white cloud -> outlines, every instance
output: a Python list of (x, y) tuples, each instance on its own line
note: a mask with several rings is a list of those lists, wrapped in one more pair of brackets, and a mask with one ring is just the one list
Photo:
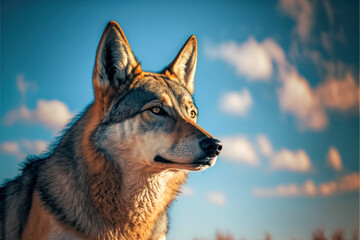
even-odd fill
[(279, 5), (281, 10), (287, 15), (296, 21), (296, 32), (299, 36), (302, 41), (303, 41), (307, 40), (309, 36), (313, 26), (313, 7), (308, 0), (280, 0)]
[(43, 140), (33, 140), (23, 139), (21, 142), (22, 145), (27, 152), (31, 154), (39, 154), (45, 152), (48, 146), (48, 142), (47, 142)]
[[(279, 105), (283, 112), (287, 112), (293, 114), (296, 118), (301, 129), (323, 130), (328, 125), (328, 118), (326, 112), (327, 109), (331, 109), (344, 112), (356, 109), (359, 103), (359, 87), (356, 82), (353, 75), (344, 67), (340, 64), (334, 66), (334, 63), (326, 63), (327, 76), (324, 82), (314, 87), (311, 87), (307, 80), (299, 74), (294, 67), (290, 72), (288, 65), (283, 66), (279, 64), (280, 79), (284, 84), (278, 89)], [(315, 52), (311, 52), (311, 56), (316, 61), (322, 61), (322, 58)]]
[(255, 196), (264, 198), (265, 197), (294, 197), (299, 195), (301, 190), (295, 183), (288, 183), (290, 184), (280, 185), (276, 186), (272, 188), (260, 188), (258, 187), (253, 189), (253, 191), (252, 191)]
[(13, 155), (20, 160), (24, 159), (26, 155), (37, 154), (43, 153), (47, 148), (48, 144), (46, 141), (41, 140), (37, 140), (21, 139), (23, 140), (11, 142), (5, 141), (1, 144), (1, 150), (3, 154), (8, 154)]
[(334, 170), (339, 171), (342, 169), (342, 162), (341, 157), (338, 151), (335, 147), (330, 147), (329, 152), (328, 150), (327, 162)]
[(195, 192), (193, 188), (189, 186), (185, 185), (183, 185), (181, 189), (181, 192), (183, 196), (189, 196), (187, 197), (194, 196)]
[(320, 195), (326, 196), (331, 195), (335, 193), (337, 189), (337, 183), (334, 181), (329, 181), (331, 182), (327, 182), (319, 185), (319, 189)]
[(239, 92), (228, 92), (222, 96), (221, 100), (220, 101), (220, 105), (223, 111), (227, 113), (236, 115), (243, 116), (247, 115), (253, 103), (253, 100), (251, 95), (248, 89), (243, 89)]
[(347, 175), (340, 180), (338, 185), (341, 192), (346, 192), (359, 191), (360, 185), (360, 177), (359, 173), (352, 173)]
[(298, 172), (307, 172), (311, 170), (311, 163), (309, 158), (307, 154), (304, 150), (298, 150), (295, 152), (293, 152), (287, 149), (282, 149), (273, 156), (270, 160), (270, 166), (272, 169), (276, 169), (287, 170)]
[(4, 124), (10, 126), (17, 122), (26, 122), (32, 124), (41, 124), (49, 128), (54, 130), (58, 130), (65, 126), (65, 124), (69, 122), (73, 115), (68, 108), (66, 104), (62, 102), (57, 100), (53, 100), (49, 101), (40, 99), (38, 100), (36, 108), (33, 110), (28, 109), (26, 106), (22, 106), (18, 109), (13, 110), (9, 112), (4, 116), (3, 120)]
[(209, 192), (205, 194), (205, 200), (215, 205), (221, 206), (225, 206), (226, 204), (226, 197), (223, 193), (219, 192)]
[(216, 47), (210, 47), (206, 48), (206, 54), (213, 59), (221, 59), (234, 67), (235, 67), (236, 71), (239, 76), (244, 76), (251, 80), (255, 80), (264, 81), (268, 80), (272, 73), (272, 59), (264, 47), (255, 40), (253, 38), (249, 38), (249, 40), (240, 45), (235, 42), (227, 42), (220, 45)]
[(242, 136), (238, 136), (236, 137), (223, 137), (221, 138), (223, 145), (223, 149), (221, 155), (222, 158), (232, 161), (241, 163), (245, 163), (249, 165), (253, 165), (254, 166), (259, 164), (259, 161), (256, 153), (253, 146), (248, 139)]
[(20, 74), (16, 76), (16, 82), (18, 91), (20, 92), (22, 97), (22, 101), (25, 101), (27, 91), (30, 90), (35, 90), (37, 89), (37, 85), (33, 82), (29, 82), (25, 81), (25, 78), (23, 74)]
[(253, 189), (253, 194), (258, 197), (296, 197), (303, 196), (310, 197), (327, 196), (349, 192), (359, 191), (359, 182), (360, 180), (358, 171), (344, 176), (338, 180), (334, 180), (316, 185), (312, 180), (308, 180), (302, 185), (298, 185), (294, 183), (279, 185), (274, 187), (266, 188), (260, 188), (258, 187)]
[(1, 143), (1, 149), (3, 153), (11, 154), (15, 154), (19, 152), (20, 148), (18, 143), (16, 142), (6, 142), (8, 141)]
[(302, 190), (303, 194), (307, 195), (308, 196), (312, 196), (316, 195), (317, 191), (317, 187), (312, 180), (307, 180), (304, 184), (302, 188), (303, 188)]
[[(275, 62), (278, 68), (279, 75), (279, 79), (282, 84), (278, 90), (279, 104), (283, 112), (292, 113), (298, 121), (299, 125), (302, 129), (306, 129), (321, 130), (326, 126), (327, 122), (326, 114), (317, 95), (308, 83), (306, 79), (300, 75), (295, 68), (288, 63), (286, 56), (283, 50), (276, 42), (269, 38), (260, 43), (252, 38), (241, 44), (237, 44), (234, 42), (224, 43), (219, 46), (206, 51), (211, 58), (221, 58), (236, 68), (238, 74), (247, 77), (249, 79), (268, 80), (273, 73), (273, 69), (272, 62)], [(238, 102), (238, 108), (246, 106), (244, 103), (250, 103), (250, 101), (241, 101), (242, 105), (240, 107), (240, 99), (238, 95), (235, 101), (235, 95), (231, 95), (233, 102)], [(253, 62), (260, 62), (259, 66), (268, 66), (257, 69), (247, 64)], [(250, 54), (252, 51), (261, 52), (261, 54)], [(242, 59), (236, 63), (235, 59)], [(233, 49), (242, 49), (237, 51)]]
[(325, 83), (319, 85), (316, 90), (319, 97), (323, 106), (327, 108), (332, 109), (343, 111), (346, 111), (356, 107), (358, 105), (359, 97), (359, 88), (356, 83), (353, 76), (347, 72), (344, 78), (337, 78), (329, 76)]
[(262, 154), (267, 157), (270, 158), (274, 154), (273, 150), (272, 145), (269, 140), (265, 135), (261, 134), (259, 134), (256, 138), (256, 140)]
[(316, 93), (311, 87), (308, 82), (305, 78), (301, 76), (294, 70), (294, 71), (285, 74), (283, 81), (283, 85), (278, 89), (278, 94), (280, 107), (282, 111), (290, 113), (294, 115), (298, 121), (299, 126), (303, 129), (322, 130), (327, 124), (328, 120), (324, 109), (321, 104), (320, 100)]

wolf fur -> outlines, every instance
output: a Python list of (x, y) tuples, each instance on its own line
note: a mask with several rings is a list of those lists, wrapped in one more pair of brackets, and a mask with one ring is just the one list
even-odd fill
[(0, 239), (165, 239), (168, 227), (167, 209), (178, 193), (181, 186), (185, 181), (189, 171), (200, 171), (214, 165), (221, 148), (221, 143), (196, 124), (197, 110), (192, 97), (196, 64), (197, 48), (196, 38), (191, 36), (172, 63), (160, 73), (144, 72), (134, 56), (123, 32), (117, 23), (109, 22), (100, 41), (97, 52), (93, 76), (94, 100), (66, 131), (53, 149), (47, 156), (27, 160), (20, 176), (4, 184), (0, 191)]

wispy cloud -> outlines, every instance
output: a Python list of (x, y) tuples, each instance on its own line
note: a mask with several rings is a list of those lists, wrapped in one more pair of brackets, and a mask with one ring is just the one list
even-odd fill
[[(337, 70), (338, 74), (332, 74), (335, 68), (339, 68), (330, 62), (322, 65), (327, 69), (328, 74), (324, 82), (314, 87), (311, 86), (306, 78), (299, 73), (295, 66), (291, 65), (288, 61), (284, 50), (275, 41), (270, 38), (266, 39), (262, 42), (258, 42), (253, 38), (249, 38), (249, 40), (243, 43), (229, 42), (221, 44), (217, 47), (207, 48), (206, 52), (210, 57), (223, 59), (235, 68), (238, 74), (245, 77), (250, 80), (268, 81), (275, 72), (273, 66), (273, 62), (277, 68), (277, 78), (280, 83), (277, 93), (279, 106), (283, 113), (288, 113), (294, 116), (300, 129), (305, 130), (314, 130), (318, 131), (322, 130), (327, 126), (329, 121), (326, 110), (331, 109), (342, 111), (347, 111), (354, 109), (358, 106), (358, 99), (359, 87), (353, 77), (349, 70), (343, 71)], [(308, 51), (309, 56), (313, 57), (317, 61), (322, 61), (321, 55)], [(250, 66), (252, 62), (259, 62), (260, 68)], [(240, 102), (240, 97), (233, 95), (232, 99), (238, 99), (231, 102)], [(235, 111), (236, 106), (229, 105), (227, 111), (231, 112), (230, 106)], [(255, 51), (262, 54), (247, 54), (247, 51), (251, 52)], [(236, 59), (242, 59), (235, 64)], [(238, 51), (233, 49), (242, 49)]]
[(265, 156), (269, 158), (273, 156), (274, 152), (272, 146), (272, 145), (267, 137), (263, 134), (259, 134), (256, 138), (257, 143), (259, 147), (261, 153)]
[(243, 89), (239, 92), (228, 92), (223, 95), (220, 101), (220, 105), (222, 110), (227, 113), (235, 115), (243, 116), (247, 115), (250, 109), (253, 104), (253, 100), (251, 95), (248, 89)]
[(48, 146), (48, 142), (43, 140), (35, 140), (23, 139), (22, 141), (21, 139), (21, 144), (24, 148), (29, 154), (38, 154), (42, 153), (46, 150)]
[(37, 103), (36, 108), (32, 110), (29, 109), (25, 106), (21, 106), (20, 108), (12, 110), (5, 115), (3, 119), (3, 123), (9, 127), (17, 122), (25, 122), (31, 124), (40, 124), (46, 127), (54, 130), (58, 130), (65, 126), (67, 122), (71, 119), (73, 115), (68, 108), (66, 104), (60, 101), (56, 100), (47, 101), (47, 100), (40, 99)]
[(284, 148), (278, 151), (274, 150), (270, 141), (265, 134), (259, 134), (255, 137), (255, 141), (254, 145), (246, 136), (225, 136), (221, 137), (224, 146), (221, 155), (221, 159), (231, 161), (237, 163), (243, 163), (252, 166), (259, 166), (260, 162), (258, 153), (259, 153), (266, 157), (269, 161), (269, 170), (283, 170), (303, 173), (311, 171), (313, 169), (310, 158), (306, 152), (302, 149), (292, 150)]
[(359, 191), (359, 182), (360, 180), (358, 171), (341, 177), (339, 180), (334, 180), (327, 182), (321, 183), (317, 185), (311, 180), (307, 180), (303, 185), (299, 185), (295, 183), (290, 183), (269, 188), (260, 188), (258, 187), (253, 189), (253, 194), (258, 197), (296, 197), (303, 196), (310, 197), (327, 196), (349, 192)]
[(252, 144), (246, 137), (242, 136), (237, 136), (233, 137), (222, 137), (221, 139), (223, 143), (223, 149), (221, 154), (221, 158), (231, 161), (239, 163), (244, 163), (250, 165), (255, 166), (259, 165), (259, 160), (255, 150)]
[(282, 149), (273, 156), (270, 160), (270, 168), (273, 169), (288, 170), (296, 172), (307, 172), (311, 170), (311, 162), (309, 157), (305, 151), (303, 150), (298, 150), (294, 152), (287, 149)]
[(325, 128), (328, 122), (327, 116), (325, 110), (320, 103), (321, 103), (316, 93), (311, 87), (306, 79), (298, 74), (298, 72), (294, 70), (294, 71), (285, 74), (283, 78), (283, 84), (278, 90), (279, 104), (282, 111), (285, 112), (290, 113), (295, 116), (298, 122), (299, 127), (304, 130), (307, 129), (317, 130), (321, 130)]
[(282, 12), (292, 18), (296, 22), (296, 26), (295, 31), (302, 41), (304, 41), (308, 39), (312, 30), (314, 23), (313, 15), (314, 11), (314, 6), (307, 0), (280, 0), (279, 3), (279, 7)]
[(322, 46), (328, 53), (332, 53), (333, 51), (334, 46), (335, 42), (346, 43), (345, 33), (344, 28), (343, 26), (335, 30), (335, 26), (334, 23), (335, 19), (333, 6), (331, 5), (330, 1), (327, 0), (323, 0), (322, 3), (326, 13), (328, 19), (329, 25), (329, 30), (327, 31), (322, 31), (321, 34), (321, 40)]
[(35, 82), (31, 82), (25, 81), (25, 76), (22, 74), (20, 74), (16, 76), (16, 82), (17, 88), (21, 95), (22, 104), (23, 103), (24, 103), (26, 99), (26, 93), (30, 90), (34, 91), (37, 90), (37, 86)]
[(10, 126), (18, 122), (21, 122), (31, 124), (39, 124), (44, 126), (55, 131), (59, 130), (65, 126), (73, 116), (66, 104), (58, 100), (50, 100), (38, 99), (35, 109), (29, 109), (26, 104), (26, 93), (30, 90), (37, 90), (37, 83), (25, 81), (24, 75), (18, 74), (16, 80), (17, 89), (22, 97), (21, 106), (6, 113), (2, 120), (3, 124)]
[(342, 169), (342, 160), (340, 155), (338, 151), (335, 147), (330, 147), (328, 153), (327, 158), (327, 162), (334, 170), (339, 171)]
[[(356, 109), (358, 102), (359, 87), (355, 81), (353, 76), (347, 68), (336, 67), (331, 63), (326, 63), (327, 73), (328, 71), (325, 81), (314, 87), (311, 87), (307, 80), (299, 74), (295, 68), (291, 71), (281, 71), (282, 73), (281, 77), (283, 84), (278, 90), (279, 102), (281, 109), (285, 112), (293, 114), (297, 119), (301, 128), (304, 129), (321, 130), (325, 128), (328, 123), (328, 118), (326, 113), (326, 109), (330, 109), (344, 112)], [(281, 65), (278, 66), (281, 70)]]
[(47, 148), (48, 144), (49, 143), (43, 140), (35, 140), (23, 139), (19, 141), (4, 141), (1, 145), (1, 150), (3, 154), (5, 154), (14, 155), (17, 159), (22, 160), (24, 159), (26, 155), (37, 154), (43, 153)]
[(191, 187), (187, 185), (183, 185), (181, 189), (181, 194), (184, 196), (190, 197), (195, 195), (195, 190)]
[(205, 200), (215, 205), (220, 206), (225, 206), (226, 204), (226, 197), (224, 193), (220, 192), (207, 192), (204, 197), (205, 197)]
[(342, 78), (338, 78), (331, 76), (327, 78), (325, 83), (320, 84), (317, 88), (316, 91), (320, 99), (322, 105), (327, 108), (342, 111), (347, 111), (353, 109), (358, 105), (359, 95), (359, 88), (356, 83), (354, 77), (350, 73), (346, 73), (346, 75)]
[(333, 25), (334, 21), (334, 12), (332, 7), (329, 1), (328, 0), (324, 0), (323, 3), (328, 19), (329, 22), (331, 26)]
[(1, 151), (3, 154), (7, 154), (16, 156), (18, 159), (22, 159), (25, 155), (20, 151), (20, 147), (18, 143), (19, 142), (12, 142), (6, 141), (1, 144)]

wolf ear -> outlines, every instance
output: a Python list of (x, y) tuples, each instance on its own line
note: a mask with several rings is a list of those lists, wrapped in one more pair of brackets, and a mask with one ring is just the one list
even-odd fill
[(193, 94), (194, 88), (194, 77), (196, 68), (197, 58), (197, 43), (196, 38), (193, 34), (187, 41), (171, 64), (165, 69), (165, 74), (170, 76), (174, 75), (179, 81), (185, 85), (191, 94)]
[(105, 101), (104, 98), (109, 99), (111, 95), (118, 91), (121, 91), (128, 87), (136, 74), (141, 71), (140, 65), (136, 60), (133, 54), (126, 38), (120, 27), (116, 22), (110, 21), (105, 29), (99, 44), (97, 51), (96, 59), (93, 76), (93, 82), (95, 94), (95, 101)]

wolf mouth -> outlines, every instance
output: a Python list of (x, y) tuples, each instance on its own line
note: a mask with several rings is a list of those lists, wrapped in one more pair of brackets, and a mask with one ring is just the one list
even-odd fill
[(164, 163), (175, 164), (184, 165), (188, 164), (197, 165), (206, 165), (211, 166), (211, 160), (212, 158), (207, 157), (202, 160), (198, 160), (191, 162), (181, 163), (172, 161), (164, 158), (158, 155), (154, 158), (155, 163), (156, 162)]

